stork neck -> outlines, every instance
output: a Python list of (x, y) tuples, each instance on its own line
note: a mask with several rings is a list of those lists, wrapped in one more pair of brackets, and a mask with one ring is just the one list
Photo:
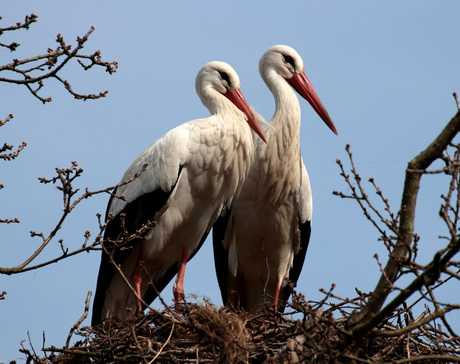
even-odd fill
[(276, 128), (278, 136), (283, 138), (288, 143), (295, 145), (299, 141), (301, 113), (299, 101), (295, 92), (292, 88), (281, 76), (277, 77), (275, 82), (268, 86), (274, 95), (276, 108), (270, 123)]

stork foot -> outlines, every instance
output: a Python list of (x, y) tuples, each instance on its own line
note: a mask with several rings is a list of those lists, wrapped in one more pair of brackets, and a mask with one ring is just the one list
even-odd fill
[(185, 297), (184, 292), (182, 287), (181, 291), (176, 285), (174, 285), (173, 290), (175, 306), (175, 310), (177, 311), (181, 311), (182, 307), (181, 308), (181, 304)]

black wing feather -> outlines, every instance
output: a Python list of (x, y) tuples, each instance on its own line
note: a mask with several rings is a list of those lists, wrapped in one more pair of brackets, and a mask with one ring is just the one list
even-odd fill
[[(300, 249), (298, 253), (294, 256), (293, 265), (289, 272), (289, 279), (295, 287), (297, 282), (304, 264), (309, 243), (311, 234), (311, 221), (307, 220), (305, 223), (301, 223), (300, 216), (298, 221), (300, 233)], [(284, 311), (284, 305), (288, 300), (290, 296), (291, 292), (291, 288), (289, 286), (285, 286), (280, 292), (279, 300), (280, 304), (279, 310), (282, 312)]]
[(225, 249), (223, 244), (230, 216), (231, 216), (231, 208), (226, 210), (225, 216), (221, 215), (213, 225), (213, 247), (215, 268), (218, 282), (222, 298), (223, 304), (226, 304), (228, 300), (228, 289), (227, 285), (228, 267), (228, 250)]
[[(137, 199), (127, 204), (123, 210), (108, 223), (104, 235), (104, 240), (118, 241), (125, 232), (122, 227), (121, 213), (125, 214), (124, 222), (126, 231), (129, 235), (134, 234), (142, 225), (154, 220), (155, 215), (166, 203), (174, 189), (180, 176), (182, 169), (180, 165), (178, 176), (170, 191), (166, 192), (161, 189), (156, 190), (138, 197)], [(110, 256), (102, 249), (101, 262), (97, 282), (96, 294), (93, 305), (92, 324), (94, 326), (100, 323), (102, 319), (102, 312), (105, 301), (105, 295), (112, 279), (117, 272), (116, 268), (111, 261)], [(115, 263), (120, 266), (132, 251), (129, 247), (122, 249), (118, 249), (115, 247), (106, 246)], [(143, 239), (134, 239), (130, 245), (132, 249)], [(111, 196), (108, 205), (106, 213), (106, 220), (107, 220), (112, 199), (116, 197)], [(113, 192), (116, 194), (117, 190)]]

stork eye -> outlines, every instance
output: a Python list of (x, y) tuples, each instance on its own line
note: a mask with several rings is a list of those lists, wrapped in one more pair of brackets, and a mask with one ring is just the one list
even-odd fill
[(230, 87), (230, 80), (228, 74), (224, 72), (220, 72), (219, 70), (219, 73), (222, 79), (226, 81), (227, 81), (227, 82)]
[(295, 70), (295, 68), (294, 60), (291, 56), (287, 55), (283, 55), (284, 60), (287, 64), (288, 63), (294, 67)]

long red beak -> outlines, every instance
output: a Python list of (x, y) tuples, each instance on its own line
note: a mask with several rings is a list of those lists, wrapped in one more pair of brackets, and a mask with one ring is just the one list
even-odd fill
[(224, 95), (239, 109), (246, 114), (248, 123), (250, 127), (254, 130), (265, 143), (267, 143), (266, 138), (259, 124), (255, 118), (247, 102), (239, 89), (233, 90), (229, 88)]
[(326, 109), (321, 101), (314, 88), (306, 76), (304, 72), (299, 74), (295, 73), (293, 77), (287, 80), (295, 89), (302, 97), (306, 99), (321, 118), (332, 131), (337, 135), (338, 133), (336, 128)]

